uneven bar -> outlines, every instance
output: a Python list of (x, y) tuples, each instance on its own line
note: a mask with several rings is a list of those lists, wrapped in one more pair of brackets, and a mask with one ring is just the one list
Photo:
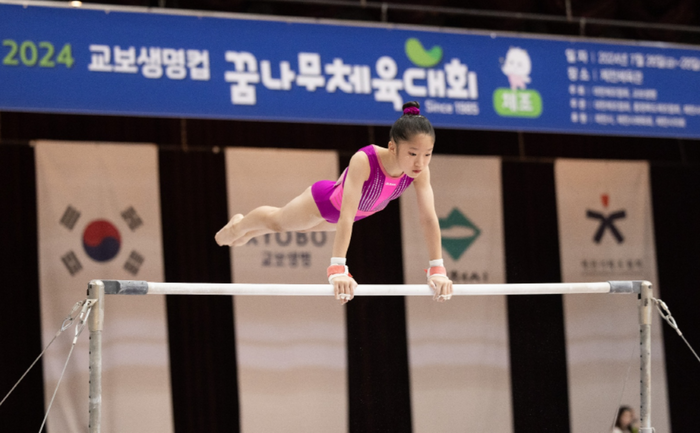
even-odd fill
[[(164, 283), (128, 280), (94, 280), (89, 283), (88, 292), (91, 299), (97, 299), (98, 312), (93, 313), (90, 323), (90, 416), (89, 433), (99, 433), (101, 413), (101, 372), (102, 350), (101, 339), (105, 294), (140, 295), (153, 294), (168, 295), (187, 294), (220, 295), (299, 296), (334, 296), (331, 284), (226, 284), (204, 283)], [(478, 284), (470, 285), (458, 284), (453, 286), (453, 295), (514, 295), (605, 293), (631, 294), (635, 293), (639, 295), (641, 367), (641, 406), (640, 410), (642, 425), (639, 433), (654, 433), (651, 424), (651, 310), (652, 298), (651, 283), (647, 281), (610, 281), (590, 283)], [(355, 296), (431, 296), (432, 292), (428, 285), (359, 285), (355, 290)]]
[[(335, 296), (331, 284), (248, 284), (234, 283), (230, 284), (208, 283), (169, 283), (123, 280), (102, 280), (105, 286), (105, 294), (143, 295), (148, 294), (171, 295), (231, 295), (274, 296)], [(606, 293), (640, 293), (642, 281), (611, 281), (607, 282), (583, 283), (538, 283), (516, 284), (453, 284), (453, 294), (457, 296), (492, 295), (520, 295)], [(361, 284), (354, 290), (355, 296), (432, 296), (432, 291), (427, 284), (419, 285), (383, 285)]]

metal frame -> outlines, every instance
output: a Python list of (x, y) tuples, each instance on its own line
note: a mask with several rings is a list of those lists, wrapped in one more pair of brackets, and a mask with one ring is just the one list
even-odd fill
[[(324, 284), (288, 284), (223, 284), (201, 283), (165, 283), (125, 280), (92, 280), (88, 287), (88, 297), (97, 301), (89, 321), (90, 339), (89, 433), (99, 433), (101, 417), (102, 333), (103, 328), (105, 295), (163, 295), (196, 294), (274, 296), (334, 296), (332, 285)], [(641, 367), (640, 372), (640, 418), (641, 424), (640, 433), (654, 433), (651, 421), (651, 330), (653, 299), (651, 283), (647, 281), (611, 281), (595, 283), (496, 284), (453, 285), (454, 296), (536, 294), (571, 294), (590, 293), (613, 294), (639, 294), (640, 344)], [(360, 285), (355, 290), (355, 296), (431, 296), (433, 291), (426, 285)]]
[(89, 433), (99, 433), (101, 422), (101, 400), (102, 388), (101, 384), (102, 374), (102, 335), (104, 319), (104, 303), (105, 287), (103, 281), (93, 281), (89, 283), (88, 292), (88, 299), (97, 301), (93, 307), (91, 316), (89, 317), (88, 324), (90, 333), (89, 352), (89, 420), (88, 429)]
[(641, 286), (639, 310), (640, 336), (640, 357), (641, 361), (640, 370), (640, 428), (639, 433), (654, 433), (651, 421), (651, 410), (652, 406), (651, 397), (651, 330), (653, 302), (652, 284), (646, 280)]

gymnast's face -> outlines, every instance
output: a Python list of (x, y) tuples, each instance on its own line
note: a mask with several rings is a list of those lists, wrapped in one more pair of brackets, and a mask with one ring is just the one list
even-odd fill
[(432, 155), (434, 144), (434, 138), (427, 134), (420, 133), (415, 135), (408, 140), (397, 143), (390, 142), (390, 147), (393, 147), (397, 162), (402, 171), (408, 176), (412, 178), (416, 177), (424, 170), (428, 167)]

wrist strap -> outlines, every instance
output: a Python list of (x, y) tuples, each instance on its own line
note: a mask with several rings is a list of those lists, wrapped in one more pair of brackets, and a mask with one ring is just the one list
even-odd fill
[(328, 267), (327, 272), (328, 279), (331, 284), (334, 278), (341, 276), (345, 276), (352, 277), (348, 270), (348, 267), (343, 265), (332, 265)]
[(346, 264), (346, 258), (344, 257), (331, 257), (330, 261), (330, 265), (341, 265), (345, 266)]
[(429, 263), (429, 267), (440, 266), (444, 266), (444, 260), (442, 259), (437, 259), (433, 260), (430, 260)]
[(430, 268), (426, 270), (427, 278), (429, 281), (432, 277), (436, 276), (440, 276), (447, 277), (446, 270), (447, 269), (443, 266), (431, 266)]

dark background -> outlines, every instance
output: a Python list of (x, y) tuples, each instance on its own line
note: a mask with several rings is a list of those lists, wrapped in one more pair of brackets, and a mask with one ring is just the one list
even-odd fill
[[(386, 144), (389, 128), (379, 127), (0, 112), (0, 291), (0, 398), (8, 391), (41, 350), (34, 155), (30, 139), (158, 143), (166, 281), (187, 282), (230, 282), (229, 251), (216, 246), (211, 237), (227, 220), (224, 156), (219, 149), (228, 146), (328, 149), (339, 150), (343, 168), (354, 151), (371, 142)], [(695, 313), (700, 297), (700, 226), (700, 144), (695, 140), (662, 139), (438, 129), (435, 154), (494, 155), (502, 157), (505, 241), (508, 282), (560, 282), (559, 254), (553, 166), (555, 157), (650, 161), (654, 220), (661, 298), (667, 302), (690, 344), (700, 349), (700, 317)], [(389, 2), (385, 15), (375, 2), (345, 1), (330, 5), (308, 2), (280, 1), (168, 0), (99, 2), (113, 4), (376, 21), (497, 30), (690, 43), (700, 44), (700, 2), (685, 0), (570, 1), (571, 22), (567, 22), (567, 2), (562, 0), (420, 1)], [(167, 303), (175, 432), (239, 432), (238, 399), (233, 311), (229, 297), (168, 296)], [(350, 432), (411, 432), (411, 417), (404, 298), (357, 298), (347, 305), (349, 409)], [(570, 431), (562, 297), (557, 295), (508, 297), (508, 310), (514, 432), (566, 432)], [(348, 258), (357, 279), (367, 283), (402, 284), (401, 246), (398, 203), (393, 203), (383, 212), (356, 225)], [(664, 343), (669, 402), (655, 402), (655, 406), (669, 404), (672, 429), (678, 432), (697, 429), (695, 412), (699, 404), (700, 366), (676, 333), (664, 324)], [(40, 362), (0, 409), (2, 431), (36, 431), (46, 408)], [(686, 26), (677, 28), (655, 28), (659, 23)], [(428, 5), (428, 11), (409, 8)], [(578, 18), (588, 17), (584, 26)]]

